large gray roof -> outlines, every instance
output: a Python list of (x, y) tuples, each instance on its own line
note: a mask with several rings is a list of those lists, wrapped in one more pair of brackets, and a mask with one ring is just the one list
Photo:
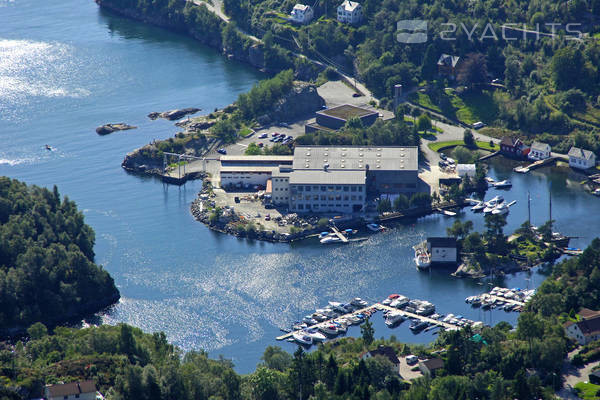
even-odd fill
[(306, 184), (313, 185), (311, 184), (344, 185), (364, 185), (366, 181), (366, 171), (351, 171), (330, 170), (326, 171), (322, 170), (307, 170), (301, 171), (295, 170), (290, 175), (289, 183), (292, 185), (295, 184)]
[(328, 164), (328, 170), (367, 170), (367, 165), (370, 170), (378, 171), (391, 170), (418, 171), (418, 148), (414, 146), (404, 147), (369, 146), (344, 146), (340, 147), (324, 146), (296, 146), (294, 153), (293, 169), (296, 171), (307, 170), (318, 170), (323, 171), (325, 164)]
[(591, 159), (594, 154), (593, 152), (588, 150), (582, 149), (576, 147), (572, 147), (569, 151), (568, 156), (570, 156), (582, 159)]

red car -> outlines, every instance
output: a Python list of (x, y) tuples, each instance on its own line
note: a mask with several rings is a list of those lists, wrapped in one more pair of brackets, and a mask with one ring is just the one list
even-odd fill
[(258, 147), (262, 147), (261, 148), (265, 145), (261, 142), (259, 142), (258, 145)]

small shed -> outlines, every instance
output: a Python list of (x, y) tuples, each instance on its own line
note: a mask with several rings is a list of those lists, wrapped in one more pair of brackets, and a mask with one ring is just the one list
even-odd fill
[(431, 358), (433, 359), (428, 359), (423, 361), (419, 361), (419, 368), (424, 375), (434, 375), (436, 370), (440, 369), (444, 367), (444, 363), (442, 359), (438, 358)]

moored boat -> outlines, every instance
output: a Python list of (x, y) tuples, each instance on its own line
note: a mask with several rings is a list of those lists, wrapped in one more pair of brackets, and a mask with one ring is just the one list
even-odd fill
[(374, 232), (379, 232), (384, 230), (384, 227), (381, 225), (374, 223), (370, 223), (365, 226), (368, 228), (368, 229)]
[(301, 332), (293, 332), (292, 335), (293, 339), (300, 344), (309, 346), (313, 344), (313, 338), (309, 335), (305, 333)]

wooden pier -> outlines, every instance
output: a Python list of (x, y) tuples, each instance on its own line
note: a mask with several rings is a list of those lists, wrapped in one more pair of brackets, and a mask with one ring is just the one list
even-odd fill
[(558, 157), (550, 157), (545, 159), (536, 161), (525, 167), (517, 167), (513, 168), (514, 172), (522, 173), (526, 173), (530, 172), (530, 171), (552, 163), (556, 162), (557, 158)]
[(332, 230), (340, 240), (344, 243), (348, 243), (348, 238), (339, 231), (337, 227), (333, 226), (331, 228)]

